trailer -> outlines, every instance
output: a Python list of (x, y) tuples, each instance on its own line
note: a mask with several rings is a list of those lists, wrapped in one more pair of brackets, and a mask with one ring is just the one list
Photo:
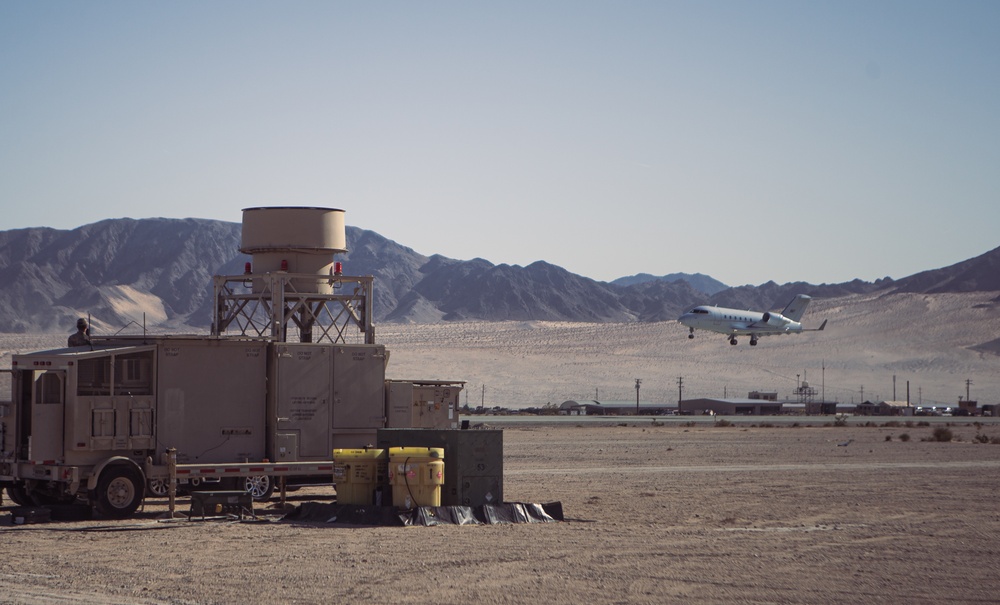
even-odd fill
[[(276, 477), (332, 479), (334, 449), (374, 446), (379, 428), (457, 428), (461, 381), (386, 380), (389, 351), (375, 341), (371, 312), (372, 276), (345, 276), (332, 255), (346, 250), (342, 210), (319, 208), (254, 208), (244, 210), (243, 252), (254, 255), (243, 275), (214, 277), (215, 308), (210, 335), (136, 335), (92, 337), (90, 345), (13, 355), (10, 402), (0, 404), (0, 483), (15, 502), (26, 506), (86, 501), (105, 517), (126, 518), (137, 510), (147, 493), (165, 496), (172, 476), (189, 485), (204, 481), (224, 481), (226, 489), (246, 489), (259, 499), (270, 496)], [(287, 341), (293, 327), (298, 327), (299, 342)]]

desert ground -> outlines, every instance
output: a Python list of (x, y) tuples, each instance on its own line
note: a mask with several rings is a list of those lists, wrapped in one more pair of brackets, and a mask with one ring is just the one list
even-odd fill
[(737, 346), (729, 346), (724, 335), (700, 331), (689, 341), (686, 328), (674, 322), (606, 324), (555, 322), (524, 322), (399, 325), (379, 325), (377, 336), (392, 351), (388, 374), (401, 379), (432, 378), (469, 381), (463, 401), (473, 406), (527, 407), (561, 403), (567, 400), (635, 401), (635, 378), (642, 379), (640, 398), (653, 404), (678, 400), (678, 379), (682, 377), (683, 397), (746, 397), (751, 390), (779, 392), (779, 397), (791, 399), (799, 380), (806, 380), (827, 400), (854, 404), (864, 400), (906, 400), (908, 382), (912, 404), (953, 404), (966, 395), (966, 379), (971, 381), (969, 397), (982, 403), (1000, 403), (1000, 346), (1000, 310), (995, 292), (933, 295), (853, 296), (812, 302), (803, 319), (806, 327), (818, 327), (824, 319), (830, 320), (824, 331), (762, 338), (755, 348), (744, 337)]
[[(86, 521), (17, 526), (0, 510), (0, 603), (465, 603), (627, 603), (696, 602), (717, 603), (996, 602), (1000, 589), (1000, 445), (976, 442), (977, 434), (1000, 439), (1000, 426), (955, 419), (956, 442), (928, 442), (933, 426), (882, 426), (890, 419), (854, 420), (847, 427), (805, 426), (749, 418), (732, 427), (625, 419), (606, 423), (508, 424), (505, 431), (506, 501), (562, 502), (568, 519), (563, 523), (477, 527), (388, 528), (282, 522), (274, 515), (247, 522), (160, 521), (164, 503), (152, 500), (133, 521)], [(904, 399), (908, 382), (912, 402), (955, 402), (971, 379), (971, 397), (983, 403), (1000, 403), (997, 345), (1000, 315), (988, 294), (861, 296), (815, 302), (806, 315), (807, 326), (830, 320), (825, 332), (766, 338), (756, 347), (728, 345), (721, 335), (699, 333), (693, 341), (678, 324), (590, 324), (535, 322), (379, 325), (377, 339), (391, 350), (388, 378), (467, 380), (465, 403), (517, 407), (583, 399), (635, 401), (634, 380), (641, 377), (643, 401), (676, 401), (681, 376), (684, 397), (745, 396), (748, 390), (775, 390), (785, 398), (803, 377), (832, 400), (854, 401), (892, 399), (892, 376), (897, 376), (897, 399)], [(13, 353), (64, 346), (66, 334), (0, 335), (0, 369), (9, 367)], [(297, 500), (331, 500), (331, 489), (298, 491)], [(0, 393), (9, 393), (9, 378), (0, 373)]]
[[(857, 419), (847, 426), (771, 426), (762, 417), (727, 426), (625, 419), (596, 426), (575, 423), (514, 425), (505, 427), (505, 501), (562, 502), (567, 520), (555, 523), (483, 526), (377, 527), (279, 521), (277, 514), (263, 514), (259, 520), (159, 520), (166, 503), (152, 499), (136, 518), (123, 521), (95, 520), (14, 526), (0, 509), (0, 603), (34, 604), (341, 603), (845, 603), (994, 603), (1000, 593), (1000, 445), (976, 442), (977, 433), (1000, 438), (1000, 425), (955, 424), (955, 442), (928, 442), (933, 426), (864, 426)], [(295, 493), (295, 502), (332, 499), (331, 488), (312, 488)]]

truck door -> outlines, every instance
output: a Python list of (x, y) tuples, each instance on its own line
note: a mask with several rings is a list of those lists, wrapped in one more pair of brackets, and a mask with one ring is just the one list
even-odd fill
[(130, 449), (134, 450), (154, 448), (154, 413), (153, 384), (154, 350), (149, 350), (114, 356), (114, 381), (115, 409), (121, 411), (122, 415), (128, 419), (128, 426), (125, 432), (127, 440), (121, 449)]
[(66, 372), (62, 370), (38, 370), (33, 372), (30, 433), (28, 437), (29, 452), (28, 459), (34, 461), (56, 460), (63, 457), (64, 433), (64, 420)]

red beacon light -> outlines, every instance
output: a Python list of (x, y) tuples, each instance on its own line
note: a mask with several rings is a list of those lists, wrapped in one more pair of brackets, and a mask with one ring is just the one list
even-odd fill
[(334, 274), (338, 276), (342, 275), (343, 271), (343, 267), (342, 262), (338, 261), (337, 260), (334, 264)]
[(252, 273), (252, 266), (251, 262), (246, 262), (245, 265), (245, 274), (249, 275), (250, 274)]
[(288, 272), (288, 261), (283, 259), (280, 264), (280, 270), (284, 272)]

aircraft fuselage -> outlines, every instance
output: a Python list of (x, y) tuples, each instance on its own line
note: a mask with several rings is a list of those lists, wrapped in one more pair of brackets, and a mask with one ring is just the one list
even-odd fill
[[(797, 295), (782, 313), (743, 310), (706, 305), (694, 307), (679, 317), (678, 322), (690, 328), (689, 338), (693, 338), (695, 329), (705, 330), (728, 335), (731, 344), (736, 344), (736, 336), (747, 335), (751, 337), (750, 345), (756, 345), (758, 336), (799, 333), (812, 330), (805, 329), (799, 320), (811, 298), (805, 295)], [(826, 322), (819, 328), (814, 330), (822, 330), (825, 326)], [(793, 318), (785, 315), (793, 315)]]

